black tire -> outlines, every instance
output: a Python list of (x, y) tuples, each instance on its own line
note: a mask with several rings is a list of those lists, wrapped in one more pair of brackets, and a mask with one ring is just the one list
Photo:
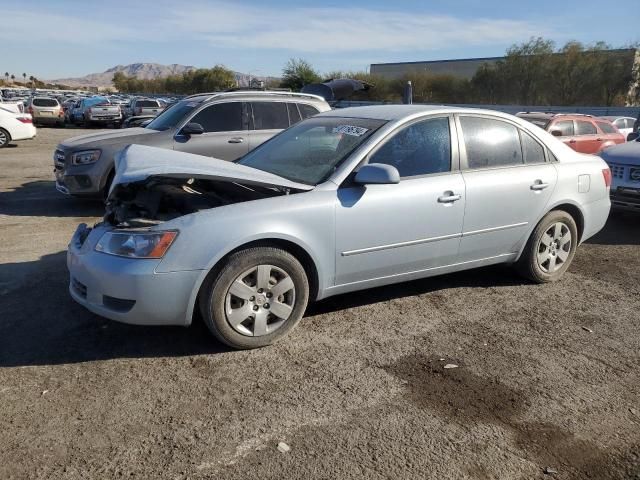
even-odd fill
[(4, 129), (0, 128), (0, 132), (4, 138), (5, 140), (1, 143), (0, 144), (0, 148), (6, 148), (9, 144), (11, 141), (11, 137), (9, 133), (9, 132)]
[[(231, 347), (238, 349), (248, 349), (257, 348), (269, 345), (286, 336), (297, 324), (301, 319), (305, 311), (309, 297), (309, 283), (305, 270), (299, 261), (290, 253), (279, 248), (269, 247), (255, 247), (239, 251), (229, 256), (222, 266), (212, 272), (204, 283), (199, 296), (199, 306), (205, 323), (213, 335), (220, 341)], [(280, 269), (288, 275), (293, 283), (295, 297), (290, 315), (273, 331), (260, 336), (250, 336), (239, 332), (227, 321), (226, 306), (227, 295), (232, 284), (242, 273), (260, 265), (270, 265)], [(271, 320), (279, 320), (271, 316)]]
[[(576, 222), (570, 214), (562, 210), (554, 210), (545, 215), (533, 231), (520, 258), (516, 264), (517, 271), (526, 278), (536, 283), (545, 283), (557, 281), (561, 278), (570, 265), (574, 257), (578, 241), (578, 232)], [(553, 227), (558, 224), (564, 225), (560, 227), (565, 234), (570, 232), (570, 243), (568, 247), (559, 244), (548, 248), (543, 242), (543, 237)], [(541, 262), (540, 258), (549, 258), (546, 262)], [(560, 264), (561, 256), (567, 256)], [(551, 267), (556, 269), (551, 271)]]

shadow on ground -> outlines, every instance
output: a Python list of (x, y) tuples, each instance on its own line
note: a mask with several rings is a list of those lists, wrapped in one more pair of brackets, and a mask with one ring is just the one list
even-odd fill
[(607, 245), (640, 245), (640, 213), (620, 211), (613, 210), (611, 213), (605, 226), (600, 232), (585, 242), (590, 244)]
[(213, 354), (228, 350), (212, 338), (202, 322), (194, 322), (191, 328), (175, 327), (143, 327), (126, 325), (104, 319), (91, 313), (73, 301), (68, 292), (68, 273), (66, 267), (66, 252), (43, 256), (39, 261), (0, 265), (0, 367), (61, 364), (120, 358), (137, 358)]
[(104, 203), (99, 199), (91, 199), (75, 198), (64, 195), (56, 190), (54, 181), (34, 181), (25, 183), (13, 190), (0, 192), (0, 215), (21, 216), (66, 217), (101, 217), (104, 213)]

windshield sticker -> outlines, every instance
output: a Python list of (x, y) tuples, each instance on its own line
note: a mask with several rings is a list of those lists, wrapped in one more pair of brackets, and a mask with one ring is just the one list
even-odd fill
[(351, 136), (359, 137), (365, 134), (369, 129), (362, 127), (347, 125), (339, 125), (334, 127), (332, 131), (333, 133), (350, 135)]

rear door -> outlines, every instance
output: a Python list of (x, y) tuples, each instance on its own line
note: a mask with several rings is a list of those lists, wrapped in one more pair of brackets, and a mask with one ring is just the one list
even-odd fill
[(559, 140), (566, 144), (573, 149), (576, 150), (578, 141), (575, 132), (575, 128), (573, 120), (556, 120), (550, 124), (548, 128), (549, 131), (556, 130), (560, 130), (560, 135)]
[(591, 120), (575, 120), (575, 131), (577, 143), (575, 150), (581, 153), (593, 154), (599, 152), (604, 140), (601, 134), (599, 134), (595, 125)]
[(246, 116), (246, 105), (242, 102), (223, 102), (206, 106), (190, 118), (187, 123), (197, 123), (203, 127), (205, 133), (197, 135), (184, 135), (180, 132), (174, 136), (174, 150), (208, 156), (230, 161), (238, 159), (249, 152), (248, 134)]
[(478, 115), (461, 115), (456, 119), (461, 139), (460, 144), (461, 166), (466, 189), (466, 197), (463, 232), (460, 244), (459, 261), (463, 262), (506, 257), (518, 252), (533, 225), (544, 211), (556, 184), (558, 174), (553, 164), (549, 163), (545, 147), (525, 130), (505, 119)]
[(284, 129), (290, 127), (289, 112), (289, 108), (287, 102), (277, 101), (255, 101), (250, 103), (249, 114), (249, 150), (252, 150)]

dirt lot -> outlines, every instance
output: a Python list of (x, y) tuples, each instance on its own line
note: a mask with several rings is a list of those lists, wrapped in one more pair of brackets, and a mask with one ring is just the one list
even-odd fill
[[(336, 297), (314, 305), (291, 337), (273, 347), (247, 352), (231, 352), (215, 342), (200, 323), (188, 328), (142, 328), (117, 324), (97, 317), (74, 303), (67, 294), (66, 244), (79, 221), (92, 222), (101, 214), (101, 204), (66, 198), (54, 190), (51, 155), (57, 141), (83, 131), (40, 128), (37, 139), (0, 152), (0, 478), (279, 479), (283, 478), (370, 479), (432, 478), (437, 479), (640, 479), (640, 218), (632, 215), (614, 215), (601, 235), (581, 246), (566, 278), (556, 285), (530, 285), (501, 266)], [(283, 454), (275, 446), (282, 441), (292, 448)], [(448, 362), (459, 365), (458, 369), (443, 369)], [(550, 475), (543, 473), (546, 466), (558, 472)]]

